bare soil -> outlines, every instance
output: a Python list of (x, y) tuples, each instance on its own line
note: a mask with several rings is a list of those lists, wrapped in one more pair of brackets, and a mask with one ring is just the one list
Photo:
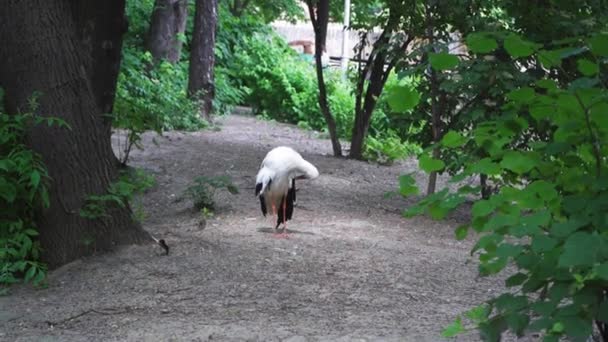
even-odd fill
[[(442, 223), (422, 217), (406, 220), (399, 213), (416, 199), (386, 198), (385, 193), (396, 190), (398, 175), (414, 171), (420, 186), (427, 180), (413, 159), (387, 166), (330, 157), (330, 141), (317, 138), (317, 133), (243, 116), (230, 116), (219, 120), (221, 130), (190, 133), (170, 132), (161, 137), (151, 133), (144, 136), (144, 150), (133, 152), (131, 165), (142, 168), (155, 176), (157, 185), (143, 196), (144, 227), (155, 236), (164, 238), (171, 247), (170, 256), (164, 256), (161, 248), (153, 244), (123, 247), (112, 253), (93, 256), (67, 265), (50, 273), (48, 288), (36, 289), (29, 286), (15, 286), (9, 296), (0, 298), (0, 340), (13, 341), (210, 341), (441, 341), (440, 330), (460, 314), (503, 288), (501, 278), (478, 278), (476, 264), (468, 254), (475, 238), (459, 242), (452, 237), (458, 216)], [(273, 238), (274, 219), (262, 217), (254, 191), (255, 175), (265, 154), (278, 144), (292, 146), (320, 169), (320, 178), (299, 183), (298, 205), (288, 227), (292, 234), (289, 239)], [(237, 196), (218, 191), (216, 215), (205, 222), (187, 200), (179, 201), (183, 191), (196, 176), (230, 175), (241, 191)], [(477, 333), (472, 332), (456, 339), (460, 341), (478, 341)]]

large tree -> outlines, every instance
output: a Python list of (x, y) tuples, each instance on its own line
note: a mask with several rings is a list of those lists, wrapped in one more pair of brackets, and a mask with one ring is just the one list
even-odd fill
[(215, 52), (214, 53), (217, 21), (218, 15), (217, 10), (218, 0), (196, 0), (194, 24), (194, 30), (192, 38), (189, 71), (189, 79), (188, 90), (190, 95), (200, 100), (201, 110), (201, 114), (205, 119), (210, 120), (213, 108), (213, 101), (215, 93), (214, 78)]
[(44, 259), (52, 268), (96, 251), (109, 250), (117, 245), (145, 241), (150, 237), (132, 218), (130, 208), (108, 205), (105, 216), (94, 219), (83, 218), (79, 213), (89, 196), (105, 194), (118, 175), (118, 166), (111, 147), (109, 125), (102, 114), (111, 109), (118, 70), (119, 54), (124, 28), (124, 0), (105, 1), (92, 4), (85, 1), (51, 0), (4, 1), (0, 17), (0, 40), (4, 43), (0, 52), (0, 85), (5, 91), (5, 108), (11, 115), (29, 110), (28, 99), (36, 92), (40, 93), (36, 115), (60, 117), (70, 125), (70, 130), (43, 125), (32, 128), (28, 136), (28, 145), (42, 156), (51, 177), (50, 192), (50, 209), (40, 213), (37, 220)]
[(182, 42), (180, 35), (184, 34), (186, 26), (188, 4), (188, 0), (156, 0), (152, 15), (146, 43), (146, 47), (151, 53), (156, 62), (163, 59), (167, 60), (173, 63), (179, 61), (181, 52)]

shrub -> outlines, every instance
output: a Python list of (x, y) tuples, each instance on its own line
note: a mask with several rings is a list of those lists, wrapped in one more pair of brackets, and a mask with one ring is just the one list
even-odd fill
[[(49, 207), (48, 186), (49, 177), (45, 166), (40, 156), (25, 145), (26, 134), (32, 125), (43, 124), (56, 125), (62, 127), (67, 127), (66, 123), (58, 119), (50, 118), (43, 118), (30, 113), (11, 115), (4, 114), (0, 107), (0, 286), (18, 282), (22, 277), (25, 282), (31, 282), (35, 285), (39, 284), (45, 279), (47, 267), (39, 261), (40, 253), (40, 246), (36, 238), (38, 233), (34, 218), (38, 211)], [(0, 294), (7, 291), (0, 288)], [(32, 111), (36, 108), (32, 101)]]
[(185, 190), (184, 195), (192, 200), (194, 208), (202, 212), (206, 216), (214, 209), (215, 205), (214, 195), (216, 190), (224, 188), (232, 194), (238, 194), (238, 189), (232, 182), (229, 176), (223, 176), (209, 177), (201, 176), (194, 179), (193, 183)]

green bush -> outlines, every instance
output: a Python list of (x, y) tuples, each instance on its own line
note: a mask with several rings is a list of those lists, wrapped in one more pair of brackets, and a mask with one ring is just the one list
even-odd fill
[(22, 278), (26, 282), (31, 282), (35, 285), (39, 284), (45, 279), (47, 267), (39, 261), (40, 253), (40, 246), (36, 238), (38, 233), (34, 218), (37, 212), (49, 207), (48, 188), (49, 177), (45, 166), (40, 156), (25, 145), (26, 134), (33, 125), (41, 124), (56, 125), (63, 127), (67, 127), (64, 121), (52, 118), (43, 118), (29, 113), (13, 115), (8, 115), (2, 112), (0, 107), (0, 294), (7, 291), (1, 287), (17, 282)]
[[(476, 125), (447, 131), (438, 147), (451, 152), (466, 148), (483, 152), (465, 154), (452, 181), (457, 184), (459, 180), (485, 173), (500, 190), (487, 199), (476, 201), (471, 208), (471, 220), (455, 229), (457, 239), (465, 238), (470, 228), (480, 235), (472, 251), (479, 256), (479, 271), (482, 276), (497, 274), (511, 264), (516, 272), (511, 272), (505, 283), (509, 289), (469, 312), (445, 330), (444, 336), (452, 336), (469, 328), (478, 328), (485, 341), (499, 341), (503, 332), (509, 330), (518, 335), (539, 331), (546, 341), (572, 340), (586, 342), (597, 325), (604, 341), (608, 338), (608, 188), (608, 115), (608, 88), (605, 79), (606, 66), (603, 62), (608, 56), (608, 35), (602, 33), (553, 42), (546, 46), (528, 41), (512, 32), (477, 32), (477, 44), (469, 48), (482, 56), (491, 52), (501, 44), (513, 60), (540, 60), (544, 67), (553, 71), (506, 93), (500, 115), (492, 116)], [(479, 193), (479, 187), (461, 186), (453, 194), (446, 189), (429, 196), (407, 210), (406, 216), (427, 213), (433, 218), (441, 219)], [(443, 170), (447, 163), (425, 154), (420, 159), (420, 167), (428, 172)], [(405, 195), (416, 192), (412, 177), (402, 176), (400, 192)], [(566, 72), (565, 65), (574, 65), (577, 69)]]
[(238, 188), (233, 183), (229, 176), (220, 176), (212, 177), (200, 176), (195, 178), (192, 184), (185, 190), (184, 195), (192, 200), (194, 208), (206, 214), (212, 212), (215, 206), (214, 194), (217, 189), (226, 189), (230, 194), (238, 194)]

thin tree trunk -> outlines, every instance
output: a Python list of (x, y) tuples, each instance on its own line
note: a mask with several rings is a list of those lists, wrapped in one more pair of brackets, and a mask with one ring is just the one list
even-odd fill
[[(433, 143), (438, 142), (441, 138), (441, 115), (440, 104), (438, 103), (439, 89), (439, 84), (436, 71), (433, 68), (429, 67), (430, 73), (429, 79), (430, 85), (431, 107), (431, 124), (433, 139)], [(429, 45), (433, 48), (434, 40), (434, 33), (432, 17), (430, 12), (432, 7), (426, 2), (425, 7), (427, 26), (427, 36), (429, 40)], [(429, 180), (427, 188), (427, 195), (430, 195), (434, 193), (436, 189), (437, 171), (432, 171), (429, 177)], [(433, 158), (437, 160), (440, 156), (440, 152), (438, 148), (433, 148)]]
[[(397, 48), (396, 52), (389, 52), (388, 47), (392, 33), (399, 22), (400, 18), (398, 15), (392, 15), (389, 19), (379, 39), (375, 42), (365, 67), (359, 74), (359, 80), (357, 86), (355, 112), (355, 119), (351, 139), (351, 144), (350, 157), (354, 159), (363, 159), (363, 149), (370, 123), (378, 98), (381, 94), (388, 78), (397, 61), (402, 56), (398, 55), (407, 48), (414, 37), (409, 37)], [(368, 77), (369, 82), (364, 95), (365, 83)]]
[[(78, 15), (71, 6), (72, 2), (65, 0), (27, 0), (6, 2), (0, 12), (0, 41), (4, 42), (0, 53), (0, 86), (5, 89), (5, 103), (7, 111), (12, 114), (28, 111), (28, 100), (34, 92), (41, 92), (37, 114), (62, 118), (71, 126), (70, 130), (41, 125), (34, 127), (28, 135), (28, 145), (42, 156), (52, 180), (50, 186), (50, 208), (40, 214), (37, 220), (40, 242), (43, 249), (42, 258), (52, 268), (93, 252), (113, 249), (116, 245), (145, 241), (151, 237), (132, 219), (130, 209), (112, 205), (107, 207), (106, 216), (93, 220), (80, 217), (79, 212), (88, 196), (106, 194), (110, 185), (118, 176), (118, 170), (110, 143), (110, 135), (103, 122), (93, 83), (89, 77), (95, 65), (81, 39), (80, 20), (74, 20)], [(122, 9), (115, 14), (121, 15)]]
[(167, 60), (172, 63), (179, 61), (181, 53), (182, 41), (179, 36), (184, 34), (186, 26), (188, 2), (187, 0), (156, 0), (153, 11), (146, 44), (147, 48), (152, 54), (155, 63), (163, 59)]
[(194, 24), (194, 30), (192, 39), (189, 72), (189, 79), (188, 90), (190, 95), (200, 101), (201, 109), (201, 114), (204, 119), (210, 120), (213, 108), (213, 101), (215, 92), (214, 85), (214, 72), (215, 56), (214, 52), (217, 20), (217, 0), (196, 0), (196, 4)]
[(338, 157), (342, 156), (342, 149), (337, 132), (335, 120), (331, 113), (327, 99), (327, 93), (324, 79), (322, 61), (322, 55), (325, 48), (327, 31), (329, 16), (329, 0), (319, 0), (316, 4), (316, 12), (315, 7), (311, 0), (306, 1), (315, 34), (315, 59), (316, 69), (319, 91), (319, 95), (318, 100), (321, 111), (327, 124), (334, 156)]

